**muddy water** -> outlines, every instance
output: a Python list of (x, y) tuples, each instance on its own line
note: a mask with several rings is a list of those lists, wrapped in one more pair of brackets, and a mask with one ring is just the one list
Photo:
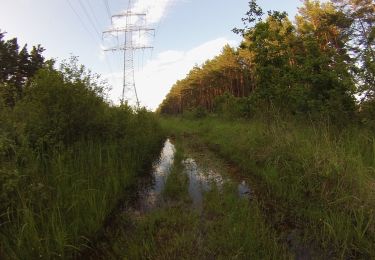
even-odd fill
[(189, 194), (193, 202), (193, 206), (196, 208), (201, 208), (203, 201), (203, 194), (211, 189), (211, 185), (216, 185), (220, 189), (224, 183), (224, 179), (220, 174), (215, 171), (211, 169), (204, 169), (198, 166), (196, 161), (192, 158), (186, 158), (183, 162), (185, 168), (185, 172), (189, 178), (189, 189), (188, 187)]
[(238, 195), (241, 197), (250, 197), (251, 193), (250, 187), (245, 180), (238, 181), (232, 178), (228, 175), (219, 171), (219, 170), (205, 166), (206, 167), (200, 167), (199, 163), (200, 162), (192, 158), (188, 158), (183, 161), (185, 167), (185, 171), (189, 178), (189, 194), (193, 202), (193, 206), (199, 209), (202, 207), (204, 192), (209, 191), (214, 184), (220, 191), (224, 183), (229, 182), (233, 182), (237, 185)]
[(238, 185), (238, 193), (240, 197), (250, 198), (252, 193), (252, 192), (249, 185), (248, 184), (245, 180), (242, 180)]
[(171, 142), (169, 138), (165, 142), (159, 158), (154, 164), (152, 170), (152, 179), (151, 185), (147, 185), (141, 192), (140, 197), (140, 211), (148, 211), (158, 206), (159, 202), (160, 204), (161, 193), (163, 190), (168, 176), (172, 167), (174, 161), (175, 147)]
[[(249, 186), (245, 180), (239, 180), (232, 178), (228, 175), (223, 173), (214, 167), (204, 165), (200, 162), (199, 158), (195, 159), (189, 156), (183, 161), (184, 169), (184, 173), (189, 177), (189, 184), (188, 191), (193, 203), (193, 207), (200, 209), (202, 208), (204, 193), (208, 191), (215, 185), (219, 190), (222, 188), (223, 184), (230, 181), (236, 183), (238, 188), (238, 195), (241, 197), (250, 197), (251, 191)], [(161, 194), (163, 190), (174, 161), (174, 155), (176, 151), (175, 147), (169, 138), (167, 139), (161, 152), (159, 159), (154, 163), (152, 173), (152, 181), (149, 185), (145, 185), (144, 189), (140, 192), (140, 210), (146, 212), (159, 206), (162, 202), (162, 198)]]

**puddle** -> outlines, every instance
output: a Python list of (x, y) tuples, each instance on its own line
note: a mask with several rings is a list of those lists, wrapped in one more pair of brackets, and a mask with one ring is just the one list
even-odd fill
[[(199, 167), (196, 161), (192, 158), (188, 158), (183, 161), (185, 167), (185, 171), (189, 178), (189, 194), (193, 202), (193, 207), (200, 209), (202, 208), (203, 200), (204, 193), (211, 189), (212, 185), (216, 185), (216, 187), (220, 190), (225, 182), (231, 181), (235, 181), (225, 177), (216, 170), (214, 169)], [(244, 197), (251, 198), (251, 190), (246, 181), (241, 181), (238, 185), (238, 194), (240, 197)]]
[(141, 191), (140, 198), (140, 211), (148, 211), (158, 206), (160, 199), (160, 195), (164, 188), (166, 181), (174, 161), (175, 147), (168, 138), (165, 142), (159, 158), (153, 165), (152, 178), (152, 182)]
[[(239, 181), (234, 178), (228, 178), (231, 176), (225, 176), (213, 167), (201, 167), (198, 160), (189, 157), (183, 161), (185, 172), (189, 179), (189, 184), (188, 191), (193, 203), (193, 207), (200, 209), (202, 208), (204, 193), (208, 191), (215, 185), (220, 191), (225, 182), (232, 181), (237, 184), (238, 190), (238, 196), (251, 198), (251, 190), (247, 182), (243, 180)], [(162, 201), (161, 194), (164, 188), (168, 176), (173, 165), (175, 152), (176, 152), (175, 147), (168, 138), (165, 142), (159, 158), (154, 164), (152, 169), (151, 179), (145, 180), (143, 187), (139, 194), (139, 210), (142, 212), (147, 212), (159, 206)]]
[(196, 161), (192, 158), (188, 158), (183, 161), (185, 168), (185, 172), (189, 178), (189, 187), (188, 191), (190, 196), (193, 201), (193, 206), (197, 208), (201, 208), (203, 201), (203, 196), (204, 192), (209, 191), (213, 183), (220, 189), (224, 181), (221, 175), (212, 170), (205, 171), (197, 165)]
[(238, 185), (238, 194), (240, 197), (247, 198), (251, 198), (252, 191), (251, 190), (249, 186), (245, 180), (242, 180)]

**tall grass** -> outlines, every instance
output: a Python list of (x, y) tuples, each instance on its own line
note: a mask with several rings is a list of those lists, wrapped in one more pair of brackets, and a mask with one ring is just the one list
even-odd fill
[(119, 106), (112, 105), (106, 99), (107, 84), (101, 80), (99, 75), (94, 74), (78, 63), (77, 58), (72, 57), (69, 62), (62, 62), (59, 69), (54, 68), (53, 62), (48, 63), (31, 78), (14, 106), (5, 106), (6, 95), (0, 95), (0, 258), (20, 259), (51, 258), (70, 258), (88, 245), (120, 199), (131, 193), (130, 189), (145, 166), (151, 166), (154, 154), (158, 153), (161, 145), (162, 133), (154, 114), (143, 108), (135, 110), (126, 103)]
[(292, 120), (283, 120), (276, 118), (269, 120), (262, 118), (255, 119), (249, 122), (241, 121), (225, 121), (213, 118), (207, 118), (200, 120), (191, 120), (170, 118), (163, 120), (164, 128), (168, 129), (173, 133), (184, 133), (198, 136), (223, 156), (237, 164), (248, 174), (256, 179), (259, 189), (267, 202), (268, 212), (274, 212), (272, 221), (277, 224), (287, 223), (293, 228), (302, 229), (302, 239), (310, 242), (314, 241), (324, 251), (326, 255), (341, 258), (364, 258), (375, 257), (375, 225), (374, 221), (375, 197), (374, 190), (375, 176), (374, 172), (375, 158), (375, 135), (365, 129), (356, 128), (336, 129), (325, 123), (303, 123)]
[(16, 202), (1, 215), (1, 229), (0, 233), (2, 257), (12, 259), (28, 259), (41, 258), (45, 259), (58, 258), (70, 258), (89, 245), (96, 232), (100, 230), (104, 222), (119, 200), (128, 194), (135, 183), (136, 177), (144, 171), (145, 167), (150, 166), (161, 145), (161, 132), (157, 129), (147, 132), (145, 128), (145, 135), (131, 136), (122, 140), (106, 141), (106, 142), (94, 140), (78, 142), (68, 148), (56, 149), (45, 154), (33, 154), (29, 155), (30, 162), (23, 167), (17, 167)]
[[(175, 143), (176, 149), (173, 165), (168, 175), (162, 195), (163, 202), (160, 207), (146, 214), (142, 214), (131, 212), (117, 217), (115, 228), (111, 230), (111, 234), (102, 249), (101, 255), (102, 259), (250, 259), (291, 259), (285, 247), (279, 244), (278, 238), (274, 231), (266, 224), (256, 202), (238, 196), (237, 186), (229, 183), (224, 184), (224, 189), (218, 189), (213, 183), (210, 192), (204, 192), (203, 204), (201, 209), (194, 208), (188, 191), (189, 181), (183, 162), (186, 146), (178, 137)], [(197, 157), (197, 164), (201, 165), (201, 161)]]

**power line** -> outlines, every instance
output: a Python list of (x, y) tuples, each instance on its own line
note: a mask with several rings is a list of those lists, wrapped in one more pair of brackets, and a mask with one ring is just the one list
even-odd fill
[(99, 21), (99, 20), (95, 14), (94, 9), (93, 10), (91, 3), (90, 5), (90, 0), (88, 0), (87, 3), (92, 14), (95, 22), (96, 22), (96, 26), (97, 24), (100, 28), (101, 27)]
[(83, 4), (81, 0), (78, 0), (78, 2), (83, 10), (85, 14), (89, 21), (89, 22), (99, 37), (100, 39), (100, 34), (98, 29), (97, 29), (86, 8)]
[[(94, 41), (101, 45), (101, 40), (100, 35), (98, 35), (99, 39), (99, 41), (98, 42), (98, 38), (94, 36), (90, 30), (88, 28), (84, 22), (81, 17), (75, 9), (70, 0), (67, 0), (67, 2), (71, 9), (77, 17), (79, 20), (81, 24), (86, 31)], [(112, 76), (112, 78), (114, 78), (113, 73), (114, 75), (112, 68), (111, 63), (110, 65), (110, 61), (105, 55), (104, 58), (106, 62), (107, 67), (108, 67), (110, 72)]]
[(111, 20), (111, 14), (110, 7), (108, 1), (109, 0), (103, 0), (103, 2), (106, 8), (107, 14), (110, 20)]
[(93, 35), (86, 25), (81, 18), (81, 17), (77, 12), (71, 3), (70, 0), (66, 0), (68, 4), (72, 10), (79, 20), (83, 27), (90, 36), (95, 41), (97, 41), (97, 38), (93, 36)]

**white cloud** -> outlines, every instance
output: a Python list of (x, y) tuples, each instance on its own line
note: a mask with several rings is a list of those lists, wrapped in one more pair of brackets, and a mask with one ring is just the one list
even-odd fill
[[(130, 8), (131, 12), (138, 14), (147, 14), (143, 20), (144, 16), (130, 16), (128, 22), (132, 24), (140, 26), (141, 25), (143, 26), (147, 24), (149, 26), (154, 26), (160, 22), (166, 15), (173, 2), (178, 0), (137, 0)], [(113, 20), (114, 24), (114, 27), (122, 27), (126, 26), (127, 22), (125, 17), (118, 17)], [(126, 13), (128, 9), (124, 9), (122, 13)], [(177, 1), (183, 1), (179, 0)]]
[(153, 24), (160, 22), (160, 21), (166, 14), (172, 2), (172, 0), (137, 0), (133, 6), (132, 11), (136, 13), (147, 13), (147, 22)]
[[(147, 62), (144, 69), (135, 73), (135, 79), (139, 97), (141, 104), (146, 106), (151, 109), (156, 109), (169, 91), (173, 84), (178, 80), (183, 79), (190, 70), (197, 64), (201, 64), (219, 54), (224, 46), (227, 44), (234, 46), (238, 43), (223, 38), (219, 38), (202, 44), (188, 51), (183, 51), (171, 50), (160, 53), (153, 59)], [(113, 89), (110, 96), (114, 102), (117, 102), (121, 96), (122, 86), (114, 85), (115, 82), (122, 82), (122, 73), (120, 72), (108, 76), (113, 76), (111, 81), (109, 82), (113, 84)], [(132, 101), (134, 102), (134, 97)]]
[[(118, 28), (124, 28), (128, 23), (136, 27), (147, 27), (151, 28), (156, 26), (166, 15), (173, 2), (183, 0), (136, 0), (131, 7), (131, 11), (134, 13), (146, 14), (145, 19), (140, 18), (144, 16), (130, 16), (128, 22), (125, 17), (118, 18), (113, 20), (113, 24), (111, 29)], [(133, 33), (133, 45), (138, 46), (147, 46), (151, 45), (152, 39), (154, 35), (153, 32), (147, 31), (137, 31)], [(111, 33), (112, 40), (106, 39), (111, 44), (115, 46), (116, 45), (115, 38), (122, 37), (123, 33)], [(124, 13), (128, 10), (124, 10), (123, 13)]]

